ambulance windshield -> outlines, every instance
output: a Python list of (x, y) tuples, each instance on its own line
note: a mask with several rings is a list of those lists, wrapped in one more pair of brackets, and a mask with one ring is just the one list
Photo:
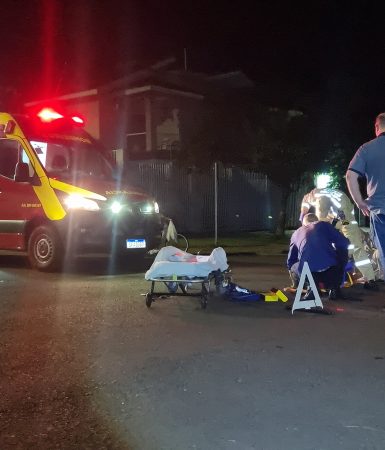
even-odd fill
[(89, 177), (107, 180), (112, 180), (114, 177), (114, 171), (111, 164), (101, 151), (95, 149), (92, 143), (70, 140), (31, 140), (30, 142), (46, 171), (49, 176), (67, 181), (82, 178)]

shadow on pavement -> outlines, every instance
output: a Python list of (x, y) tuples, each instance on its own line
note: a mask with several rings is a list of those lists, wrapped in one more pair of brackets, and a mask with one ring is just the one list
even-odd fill
[[(152, 257), (129, 256), (124, 258), (114, 260), (104, 257), (80, 257), (64, 263), (61, 273), (67, 274), (100, 275), (109, 275), (130, 274), (141, 273), (147, 270), (151, 265), (153, 261)], [(33, 270), (30, 266), (26, 257), (22, 255), (0, 255), (0, 268)]]
[(76, 274), (103, 275), (108, 275), (131, 274), (142, 273), (148, 270), (154, 260), (151, 258), (147, 258), (131, 256), (120, 259), (112, 260), (108, 258), (98, 257), (93, 258), (91, 257), (80, 257), (65, 265), (62, 270), (63, 273)]

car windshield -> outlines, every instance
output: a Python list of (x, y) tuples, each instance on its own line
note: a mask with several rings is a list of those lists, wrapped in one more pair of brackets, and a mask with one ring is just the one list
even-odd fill
[(41, 139), (37, 140), (29, 140), (49, 176), (67, 181), (73, 181), (82, 178), (89, 177), (107, 180), (112, 180), (114, 176), (114, 171), (112, 165), (100, 150), (91, 143), (85, 142), (78, 140), (54, 140)]

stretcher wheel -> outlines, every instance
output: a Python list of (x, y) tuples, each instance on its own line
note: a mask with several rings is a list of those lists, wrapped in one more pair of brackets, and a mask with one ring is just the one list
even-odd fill
[(147, 293), (145, 297), (146, 305), (149, 309), (150, 308), (152, 303), (153, 299), (152, 295), (149, 293)]

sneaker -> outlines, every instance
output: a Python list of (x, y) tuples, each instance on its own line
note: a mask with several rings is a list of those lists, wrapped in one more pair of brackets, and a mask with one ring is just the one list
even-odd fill
[(336, 289), (330, 289), (329, 292), (328, 296), (329, 300), (347, 300), (347, 299), (342, 292), (340, 288)]
[(344, 301), (361, 302), (362, 300), (361, 298), (352, 296), (349, 292), (349, 297), (346, 297), (343, 293), (340, 287), (337, 289), (333, 289), (329, 290), (329, 294), (328, 296), (329, 300), (333, 301), (337, 301), (339, 300)]

